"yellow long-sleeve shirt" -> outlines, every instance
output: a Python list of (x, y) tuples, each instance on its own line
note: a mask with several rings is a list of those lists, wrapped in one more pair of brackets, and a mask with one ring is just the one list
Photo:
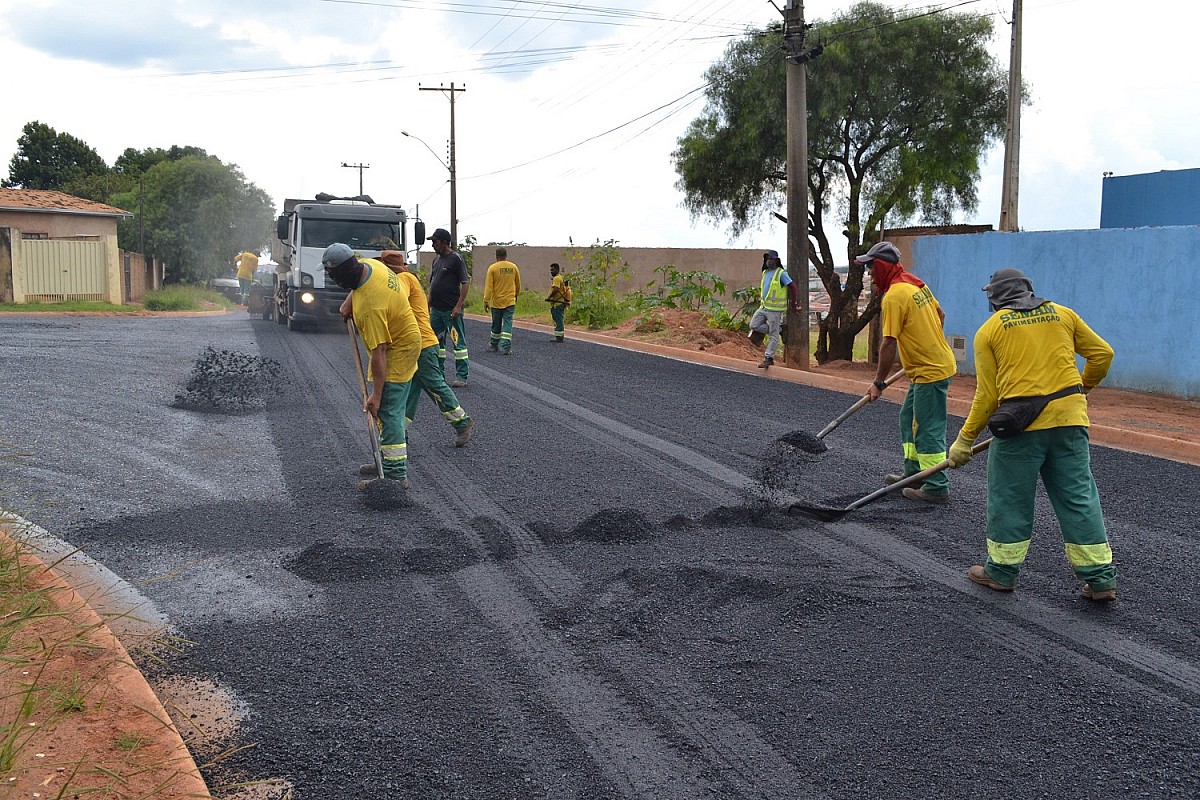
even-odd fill
[(505, 260), (496, 262), (490, 265), (486, 273), (484, 295), (484, 302), (494, 308), (505, 308), (515, 305), (517, 297), (521, 290), (520, 275), (518, 267), (512, 262)]
[[(1095, 386), (1107, 375), (1114, 353), (1110, 345), (1099, 336), (1071, 309), (1060, 304), (1047, 302), (1032, 310), (1022, 311), (1003, 309), (993, 314), (977, 332), (974, 342), (977, 388), (968, 417), (960, 433), (961, 437), (972, 441), (982, 432), (999, 403), (1010, 398), (1046, 395), (1081, 383), (1086, 390)], [(1027, 430), (1036, 430), (1069, 426), (1088, 426), (1087, 401), (1082, 394), (1072, 394), (1050, 402)], [(1076, 365), (1076, 353), (1087, 361), (1081, 375)]]
[(237, 266), (237, 279), (244, 280), (252, 280), (258, 267), (259, 259), (257, 255), (249, 252), (243, 252), (234, 259)]

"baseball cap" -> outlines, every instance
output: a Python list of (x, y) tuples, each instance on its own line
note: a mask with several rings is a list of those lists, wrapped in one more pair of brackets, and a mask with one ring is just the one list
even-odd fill
[(899, 263), (901, 259), (899, 251), (891, 242), (884, 241), (876, 244), (869, 249), (865, 254), (859, 256), (854, 260), (861, 264), (867, 264), (876, 259), (894, 263)]
[(441, 240), (448, 243), (452, 242), (451, 236), (449, 232), (442, 228), (438, 228), (431, 234), (429, 238), (431, 241), (436, 240)]
[(333, 243), (324, 250), (322, 257), (322, 265), (327, 268), (337, 266), (354, 257), (355, 255), (352, 249), (347, 245), (343, 243)]

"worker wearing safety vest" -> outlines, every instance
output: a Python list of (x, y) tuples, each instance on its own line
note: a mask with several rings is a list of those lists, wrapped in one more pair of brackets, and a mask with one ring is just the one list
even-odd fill
[(777, 251), (769, 250), (763, 253), (762, 276), (760, 284), (761, 307), (754, 313), (749, 322), (750, 331), (749, 338), (757, 346), (767, 337), (767, 344), (763, 359), (758, 366), (765, 370), (774, 364), (774, 356), (778, 349), (783, 318), (790, 302), (793, 311), (800, 311), (796, 286), (782, 265)]

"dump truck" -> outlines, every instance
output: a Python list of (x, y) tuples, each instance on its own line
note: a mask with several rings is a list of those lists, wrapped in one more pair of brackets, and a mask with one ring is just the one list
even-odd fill
[[(327, 279), (321, 260), (324, 249), (334, 242), (343, 242), (364, 258), (377, 257), (386, 249), (408, 253), (407, 214), (401, 206), (377, 204), (367, 195), (345, 198), (320, 193), (312, 200), (286, 199), (282, 215), (277, 218), (270, 256), (277, 263), (271, 317), (291, 330), (321, 327), (341, 321), (338, 309), (348, 293)], [(413, 224), (413, 249), (419, 248), (425, 241), (424, 223), (418, 219)]]

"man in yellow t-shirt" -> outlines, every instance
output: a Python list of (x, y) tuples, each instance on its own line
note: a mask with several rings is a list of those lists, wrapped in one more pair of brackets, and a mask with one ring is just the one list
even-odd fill
[[(353, 318), (369, 354), (369, 393), (363, 409), (379, 420), (381, 428), (380, 448), (385, 479), (400, 481), (404, 488), (408, 488), (405, 413), (411, 380), (415, 372), (422, 342), (420, 331), (406, 292), (401, 288), (399, 280), (389, 269), (361, 263), (351, 248), (343, 243), (335, 243), (325, 249), (322, 260), (327, 276), (340, 287), (351, 292), (353, 299)], [(359, 483), (359, 491), (366, 491), (369, 480)]]
[(552, 280), (549, 292), (545, 300), (551, 304), (551, 315), (554, 322), (554, 341), (560, 343), (564, 341), (565, 335), (565, 312), (571, 301), (571, 290), (565, 278), (560, 272), (560, 265), (556, 263), (550, 263), (550, 273)]
[(489, 266), (486, 274), (484, 296), (484, 311), (491, 311), (492, 321), (489, 347), (493, 352), (498, 351), (505, 355), (511, 355), (512, 339), (512, 324), (516, 301), (521, 291), (520, 273), (517, 265), (507, 260), (507, 249), (499, 246), (495, 251), (497, 260)]
[(247, 302), (251, 284), (258, 267), (259, 259), (257, 255), (247, 251), (239, 254), (234, 261), (237, 271), (236, 276), (243, 305)]
[[(881, 293), (882, 339), (879, 349), (877, 373), (867, 395), (872, 402), (880, 397), (897, 357), (910, 382), (900, 413), (900, 429), (904, 458), (904, 472), (886, 475), (885, 482), (890, 484), (943, 462), (946, 458), (947, 399), (950, 380), (957, 372), (957, 365), (943, 332), (944, 313), (930, 289), (918, 278), (902, 266), (898, 249), (891, 242), (879, 242), (855, 261), (870, 266), (877, 293)], [(950, 502), (949, 482), (944, 470), (925, 479), (920, 487), (906, 487), (903, 496), (913, 500), (942, 505)]]
[[(1086, 394), (1107, 375), (1114, 350), (1070, 308), (1035, 296), (1031, 282), (1021, 271), (1009, 268), (994, 273), (984, 289), (994, 312), (975, 335), (974, 344), (977, 386), (968, 417), (949, 453), (950, 466), (959, 467), (970, 461), (972, 444), (1002, 400), (1066, 393), (1050, 401), (1022, 433), (992, 440), (988, 456), (987, 563), (969, 568), (968, 579), (998, 591), (1012, 591), (1028, 550), (1034, 523), (1035, 497), (1039, 475), (1051, 501), (1064, 541), (1067, 558), (1076, 576), (1083, 581), (1083, 597), (1096, 601), (1116, 600), (1116, 574), (1090, 460)], [(1086, 359), (1082, 376), (1076, 365), (1076, 353)]]

